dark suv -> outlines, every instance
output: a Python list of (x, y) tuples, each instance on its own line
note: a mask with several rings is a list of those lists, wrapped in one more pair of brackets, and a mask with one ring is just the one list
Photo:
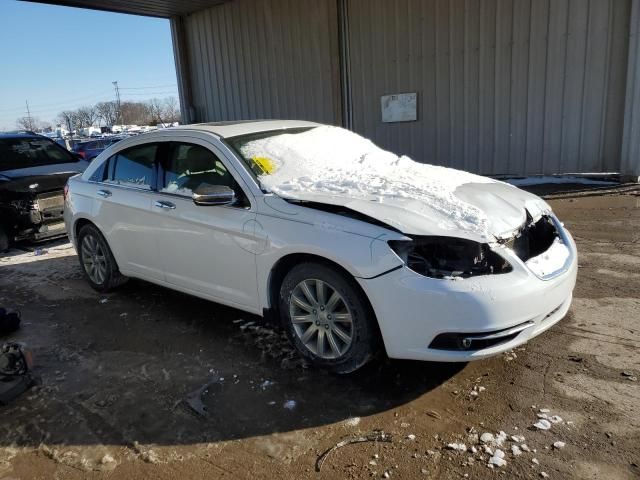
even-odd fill
[(0, 252), (6, 250), (12, 242), (22, 240), (40, 240), (66, 234), (63, 220), (63, 190), (68, 178), (85, 170), (89, 163), (81, 159), (46, 137), (30, 133), (0, 133)]

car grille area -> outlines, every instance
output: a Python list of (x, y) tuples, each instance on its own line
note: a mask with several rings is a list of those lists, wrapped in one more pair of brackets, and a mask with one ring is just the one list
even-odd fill
[(34, 204), (37, 210), (41, 213), (43, 221), (50, 219), (60, 219), (63, 215), (64, 203), (63, 191), (58, 192), (50, 192), (37, 195)]
[(544, 216), (534, 223), (527, 211), (527, 221), (524, 227), (513, 237), (504, 244), (510, 249), (524, 262), (543, 253), (548, 250), (559, 235), (553, 222), (549, 216)]

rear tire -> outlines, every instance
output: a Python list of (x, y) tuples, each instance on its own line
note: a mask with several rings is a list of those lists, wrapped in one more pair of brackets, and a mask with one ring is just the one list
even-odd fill
[(120, 273), (116, 261), (104, 237), (97, 228), (92, 224), (87, 224), (80, 229), (77, 242), (78, 257), (85, 277), (92, 288), (99, 292), (104, 293), (108, 292), (125, 283), (129, 279)]
[(375, 357), (379, 350), (379, 335), (373, 312), (366, 298), (353, 279), (348, 277), (336, 269), (320, 263), (304, 263), (293, 267), (285, 277), (280, 289), (279, 300), (279, 309), (283, 325), (290, 340), (299, 353), (315, 365), (339, 374), (350, 373), (358, 369)]

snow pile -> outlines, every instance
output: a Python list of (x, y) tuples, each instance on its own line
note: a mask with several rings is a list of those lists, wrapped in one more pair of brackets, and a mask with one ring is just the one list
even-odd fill
[(258, 176), (263, 188), (286, 198), (296, 198), (300, 193), (329, 195), (381, 202), (388, 198), (412, 200), (412, 210), (427, 216), (434, 210), (445, 217), (440, 227), (447, 229), (461, 229), (485, 235), (488, 228), (488, 219), (480, 209), (456, 197), (454, 193), (457, 188), (466, 183), (496, 183), (491, 179), (453, 169), (419, 163), (405, 156), (400, 157), (378, 147), (370, 141), (350, 131), (338, 127), (322, 126), (300, 133), (279, 135), (248, 142), (241, 147), (242, 155), (258, 163), (266, 158), (272, 167), (269, 172)]
[(545, 252), (537, 256), (530, 259), (526, 262), (527, 267), (536, 275), (541, 277), (557, 271), (563, 267), (570, 254), (568, 248), (560, 239), (556, 238), (550, 248)]

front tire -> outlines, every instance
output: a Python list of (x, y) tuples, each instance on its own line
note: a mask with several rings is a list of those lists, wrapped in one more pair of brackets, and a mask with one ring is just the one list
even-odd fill
[(378, 348), (378, 334), (373, 313), (363, 293), (357, 286), (356, 282), (336, 269), (319, 263), (304, 263), (293, 267), (283, 280), (279, 297), (279, 307), (284, 326), (291, 341), (300, 354), (317, 366), (342, 374), (353, 372), (364, 365), (376, 355)]
[(79, 261), (85, 277), (89, 284), (97, 291), (103, 293), (110, 291), (126, 282), (128, 279), (120, 273), (116, 262), (106, 240), (97, 228), (91, 224), (87, 224), (80, 229), (78, 236), (77, 245)]

